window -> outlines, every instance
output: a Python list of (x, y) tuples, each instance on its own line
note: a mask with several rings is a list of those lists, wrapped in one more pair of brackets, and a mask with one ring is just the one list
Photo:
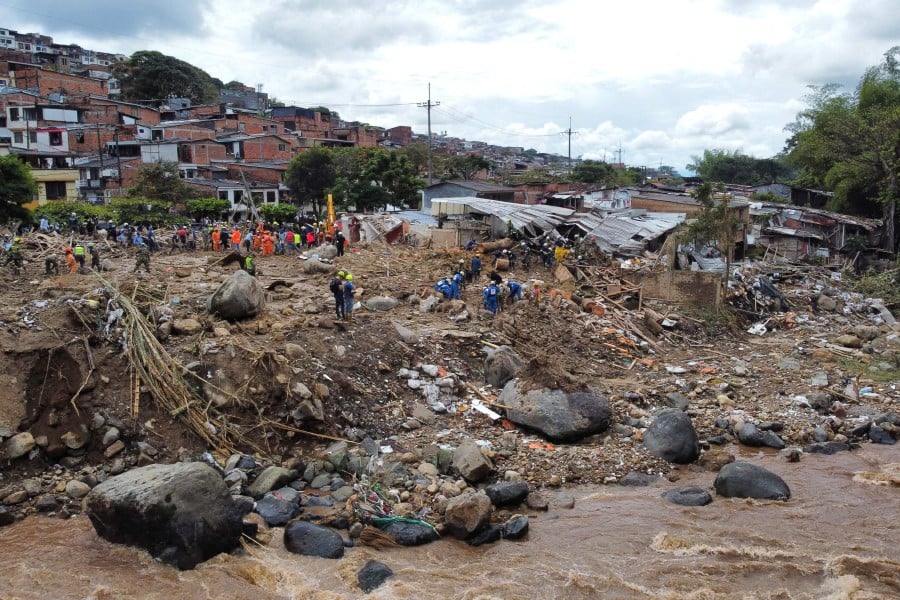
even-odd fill
[(52, 146), (58, 146), (62, 145), (62, 132), (49, 132), (49, 144)]
[(13, 132), (14, 142), (20, 144), (24, 142), (24, 137), (22, 132), (16, 131), (17, 132)]
[(267, 191), (266, 194), (266, 203), (274, 203), (277, 201), (276, 196), (276, 192), (274, 191)]
[(35, 131), (30, 131), (29, 134), (29, 139), (30, 143), (37, 143), (37, 132)]
[(79, 131), (75, 133), (75, 139), (76, 143), (84, 143), (84, 133)]
[(239, 125), (239, 131), (244, 132), (246, 129), (246, 124), (242, 122), (240, 122)]
[(4, 115), (0, 115), (0, 128), (5, 128), (7, 125), (7, 117)]
[(16, 121), (20, 120), (20, 115), (19, 108), (10, 108), (9, 111), (9, 117), (10, 121)]
[(286, 145), (284, 144), (278, 144), (278, 150), (283, 152), (284, 151), (286, 150)]
[(45, 182), (46, 190), (46, 196), (48, 200), (61, 199), (66, 198), (66, 182)]

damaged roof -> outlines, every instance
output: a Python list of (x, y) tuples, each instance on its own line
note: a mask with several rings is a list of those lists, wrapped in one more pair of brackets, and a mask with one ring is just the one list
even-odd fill
[(685, 213), (638, 213), (633, 211), (626, 213), (611, 213), (604, 219), (588, 234), (590, 240), (597, 244), (600, 249), (609, 254), (615, 253), (624, 254), (638, 254), (645, 250), (649, 242), (666, 234), (674, 229), (685, 220)]

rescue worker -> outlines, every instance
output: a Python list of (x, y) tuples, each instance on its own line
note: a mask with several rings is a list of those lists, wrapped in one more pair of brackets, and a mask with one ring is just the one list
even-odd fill
[(85, 263), (85, 257), (86, 253), (85, 248), (80, 242), (75, 245), (74, 250), (74, 257), (78, 264), (79, 268), (84, 267)]
[(352, 274), (348, 273), (345, 276), (345, 281), (343, 289), (345, 319), (348, 321), (352, 321), (352, 314), (354, 306), (354, 299), (355, 287), (352, 282), (353, 278)]
[(530, 269), (531, 257), (532, 252), (530, 246), (524, 240), (521, 244), (521, 249), (523, 256), (523, 267), (526, 269)]
[(550, 268), (553, 258), (553, 252), (548, 244), (544, 244), (541, 249), (541, 255), (543, 266), (546, 268)]
[(231, 236), (232, 250), (240, 255), (241, 252), (241, 240), (242, 238), (240, 230), (236, 227), (232, 231)]
[(24, 265), (21, 250), (19, 245), (21, 241), (21, 237), (14, 237), (10, 245), (7, 250), (6, 261), (5, 259), (4, 266), (13, 263), (13, 273), (17, 276)]
[(296, 248), (296, 237), (293, 228), (289, 227), (285, 233), (284, 237), (286, 253), (289, 255), (293, 255)]
[(450, 283), (451, 293), (451, 299), (460, 299), (460, 292), (462, 284), (462, 277), (461, 273), (457, 272), (453, 276)]
[(477, 282), (480, 277), (480, 273), (482, 268), (482, 261), (480, 253), (476, 253), (474, 257), (472, 258), (470, 263), (471, 279), (472, 282)]
[(343, 297), (343, 280), (346, 274), (343, 270), (339, 270), (334, 276), (329, 285), (329, 289), (333, 295), (335, 306), (336, 318), (339, 320), (344, 320), (346, 315)]
[(54, 254), (51, 254), (45, 257), (45, 275), (59, 275), (59, 262), (58, 255)]
[(101, 269), (101, 264), (99, 250), (97, 246), (93, 244), (89, 244), (88, 249), (91, 259), (91, 268), (96, 270), (99, 272)]
[(522, 300), (522, 288), (521, 284), (511, 280), (507, 280), (507, 286), (509, 291), (508, 298), (508, 303), (513, 304)]
[(149, 248), (142, 243), (137, 249), (136, 254), (136, 262), (134, 272), (138, 272), (139, 268), (143, 265), (148, 274), (150, 271), (150, 255)]
[(494, 281), (492, 281), (488, 286), (484, 288), (483, 294), (484, 302), (484, 308), (494, 314), (498, 313), (499, 306), (500, 290)]
[(244, 268), (249, 275), (254, 276), (256, 275), (256, 270), (255, 263), (254, 259), (252, 255), (248, 254), (244, 260)]
[(435, 284), (434, 289), (442, 294), (443, 299), (452, 299), (452, 289), (450, 283), (445, 276)]
[(339, 230), (335, 233), (334, 242), (337, 250), (337, 256), (344, 256), (345, 245), (346, 240), (342, 232)]
[(220, 251), (221, 247), (221, 233), (216, 225), (213, 230), (211, 234), (211, 239), (214, 253)]
[(70, 273), (78, 273), (78, 264), (73, 254), (72, 248), (68, 247), (65, 250), (65, 259)]

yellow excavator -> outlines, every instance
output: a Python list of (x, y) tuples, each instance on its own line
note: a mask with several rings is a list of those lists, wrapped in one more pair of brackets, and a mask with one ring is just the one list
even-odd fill
[(332, 194), (327, 194), (327, 206), (326, 229), (326, 234), (333, 238), (335, 231), (335, 224), (336, 220), (333, 199)]

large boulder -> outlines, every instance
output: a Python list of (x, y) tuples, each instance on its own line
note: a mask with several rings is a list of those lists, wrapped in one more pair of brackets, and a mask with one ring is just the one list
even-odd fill
[(127, 544), (145, 549), (154, 557), (183, 569), (189, 569), (219, 553), (230, 551), (238, 546), (242, 530), (242, 514), (220, 475), (207, 464), (196, 463), (156, 464), (134, 469), (100, 483), (89, 493), (85, 501), (87, 513), (98, 535), (111, 542)]
[(576, 441), (588, 436), (606, 431), (612, 423), (612, 411), (606, 398), (601, 394), (591, 389), (571, 392), (558, 389), (540, 388), (525, 391), (521, 383), (514, 380), (507, 382), (498, 399), (498, 403), (507, 407), (507, 418), (514, 424), (538, 431), (551, 440), (563, 442)]
[(493, 465), (489, 459), (485, 456), (481, 449), (473, 440), (466, 438), (460, 444), (454, 452), (452, 458), (452, 465), (463, 478), (470, 482), (480, 482), (487, 478), (493, 471)]
[(736, 461), (723, 467), (715, 479), (714, 486), (717, 494), (724, 497), (746, 498), (780, 500), (788, 500), (791, 495), (790, 489), (781, 477), (762, 467), (743, 461)]
[(392, 310), (394, 308), (399, 304), (398, 300), (394, 298), (386, 296), (376, 296), (369, 299), (365, 304), (368, 309), (381, 312)]
[(648, 429), (644, 432), (643, 443), (647, 450), (656, 456), (673, 463), (683, 464), (690, 463), (697, 459), (700, 452), (699, 439), (689, 416), (685, 413), (676, 409), (665, 409), (658, 414)]
[(238, 320), (253, 317), (261, 313), (265, 305), (264, 291), (258, 280), (243, 270), (238, 270), (226, 279), (209, 298), (207, 304), (208, 312), (222, 319), (231, 320)]
[(493, 505), (499, 507), (511, 505), (517, 505), (525, 501), (529, 493), (529, 484), (523, 481), (510, 481), (508, 482), (500, 482), (487, 486), (484, 491), (491, 501)]
[(284, 534), (284, 544), (286, 549), (293, 553), (310, 556), (316, 556), (324, 558), (341, 558), (344, 553), (343, 541), (340, 535), (332, 529), (304, 521), (295, 521), (286, 527)]
[(499, 389), (506, 385), (524, 367), (525, 362), (520, 356), (507, 346), (502, 346), (499, 348), (490, 352), (485, 360), (484, 366), (485, 372), (485, 381), (494, 387)]
[(448, 532), (458, 539), (467, 539), (484, 528), (489, 522), (493, 507), (490, 499), (486, 494), (480, 493), (464, 494), (451, 498), (447, 504), (444, 516), (444, 524)]
[(432, 526), (425, 522), (404, 521), (399, 520), (388, 523), (380, 529), (386, 533), (392, 536), (397, 544), (405, 546), (415, 546), (429, 543), (438, 540), (440, 536)]

